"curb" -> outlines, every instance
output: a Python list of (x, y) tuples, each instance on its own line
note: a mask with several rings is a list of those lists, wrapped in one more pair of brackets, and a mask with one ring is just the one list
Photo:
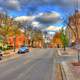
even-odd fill
[(73, 75), (71, 71), (66, 62), (63, 62), (61, 63), (62, 67), (63, 73), (65, 76), (66, 80), (76, 80)]
[(57, 50), (58, 54), (58, 56), (73, 56), (75, 55), (67, 54), (62, 54), (60, 50)]
[(64, 54), (65, 55), (61, 54), (60, 50), (57, 50), (58, 54), (58, 56), (72, 56), (67, 54), (66, 55)]
[(57, 50), (58, 54), (58, 56), (70, 56), (68, 55), (63, 55), (60, 50)]
[(62, 73), (61, 66), (62, 65), (58, 64), (56, 66), (56, 80), (63, 80), (63, 74)]
[(62, 56), (61, 52), (59, 51), (61, 50), (57, 50), (59, 56)]
[(15, 58), (22, 56), (20, 55), (15, 55), (10, 57), (9, 57), (0, 61), (1, 64), (10, 60), (17, 59)]

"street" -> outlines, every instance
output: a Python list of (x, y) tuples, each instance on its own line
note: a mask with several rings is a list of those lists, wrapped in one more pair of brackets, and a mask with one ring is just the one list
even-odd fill
[(80, 80), (80, 5), (80, 0), (0, 0), (0, 80)]
[(36, 48), (38, 49), (33, 49), (32, 52), (32, 56), (28, 55), (30, 53), (22, 54), (19, 56), (11, 60), (5, 61), (2, 63), (0, 63), (0, 80), (55, 80), (55, 56), (56, 50), (54, 49), (40, 49)]

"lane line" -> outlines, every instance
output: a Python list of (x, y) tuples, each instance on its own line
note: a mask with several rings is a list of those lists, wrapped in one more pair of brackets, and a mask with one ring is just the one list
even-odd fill
[[(21, 67), (20, 65), (16, 66), (13, 68), (12, 68), (9, 70), (0, 75), (0, 76), (4, 76), (3, 77), (8, 74), (9, 74), (14, 71), (15, 71), (24, 66), (23, 64), (25, 63), (21, 64)], [(47, 51), (48, 51), (49, 50), (45, 51), (44, 55)], [(40, 57), (43, 56), (42, 54)], [(27, 65), (27, 62), (26, 63)], [(20, 67), (19, 68), (19, 66), (20, 66)]]

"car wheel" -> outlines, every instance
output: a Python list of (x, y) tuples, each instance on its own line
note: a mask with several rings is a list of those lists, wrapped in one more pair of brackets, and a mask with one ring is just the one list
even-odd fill
[(0, 59), (1, 60), (2, 60), (1, 56)]

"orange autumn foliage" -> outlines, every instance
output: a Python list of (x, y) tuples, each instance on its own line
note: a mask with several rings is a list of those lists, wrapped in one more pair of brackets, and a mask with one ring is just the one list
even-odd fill
[[(16, 36), (15, 40), (16, 38), (15, 42), (16, 40), (15, 44), (16, 42), (16, 47), (19, 47), (24, 44), (25, 38), (25, 37), (22, 33), (20, 36)], [(12, 46), (14, 46), (14, 37), (12, 35), (10, 38), (9, 36), (8, 43)]]

